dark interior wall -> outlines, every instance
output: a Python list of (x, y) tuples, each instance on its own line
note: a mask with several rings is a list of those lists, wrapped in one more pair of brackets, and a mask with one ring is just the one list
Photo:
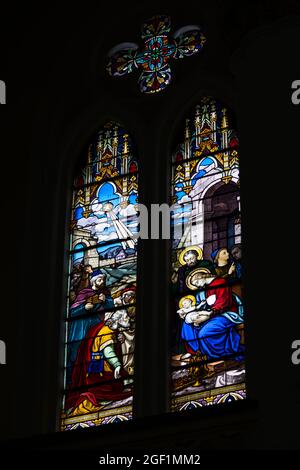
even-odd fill
[[(258, 406), (232, 414), (206, 416), (193, 421), (191, 435), (201, 446), (224, 446), (224, 432), (232, 432), (242, 447), (299, 447), (298, 424), (300, 420), (299, 369), (290, 362), (291, 344), (300, 334), (296, 297), (298, 279), (290, 274), (297, 263), (297, 231), (294, 224), (297, 199), (297, 132), (300, 108), (291, 104), (291, 82), (300, 77), (299, 63), (300, 49), (299, 31), (300, 23), (296, 2), (286, 2), (280, 9), (267, 2), (249, 3), (249, 9), (239, 7), (233, 2), (219, 2), (209, 5), (199, 2), (184, 9), (154, 1), (150, 8), (145, 2), (123, 6), (116, 14), (115, 6), (62, 7), (55, 4), (38, 9), (21, 6), (7, 15), (8, 33), (2, 34), (1, 47), (7, 55), (1, 61), (0, 76), (7, 84), (7, 106), (1, 106), (2, 224), (1, 236), (3, 276), (0, 338), (7, 343), (7, 365), (0, 367), (1, 437), (24, 437), (52, 432), (56, 429), (57, 397), (60, 393), (61, 335), (60, 325), (63, 312), (66, 224), (72, 173), (90, 136), (109, 118), (119, 120), (134, 137), (139, 152), (141, 181), (140, 200), (146, 204), (168, 202), (169, 155), (181, 122), (201, 95), (210, 94), (223, 101), (236, 112), (241, 148), (241, 160), (245, 287), (247, 315), (246, 336), (249, 398)], [(168, 263), (166, 241), (141, 241), (142, 257), (138, 264), (144, 280), (139, 292), (140, 320), (138, 326), (137, 389), (144, 392), (135, 405), (137, 415), (162, 413), (168, 406), (168, 398), (163, 385), (167, 382), (168, 366), (165, 352), (168, 344)], [(136, 74), (120, 80), (108, 77), (105, 70), (106, 53), (115, 44), (125, 41), (139, 42), (139, 25), (152, 14), (165, 12), (171, 15), (174, 30), (186, 24), (201, 23), (207, 36), (207, 43), (201, 55), (172, 63), (174, 80), (167, 90), (156, 96), (142, 96), (138, 89)], [(179, 418), (166, 426), (160, 442), (177, 444), (183, 423)], [(154, 442), (155, 422), (152, 417), (150, 431), (142, 421), (139, 443), (143, 435)], [(151, 330), (156, 339), (146, 348), (141, 346)], [(136, 430), (131, 426), (128, 439), (136, 440)], [(190, 427), (190, 421), (185, 421), (186, 433)], [(212, 430), (221, 428), (214, 437)], [(251, 429), (247, 426), (252, 414)]]

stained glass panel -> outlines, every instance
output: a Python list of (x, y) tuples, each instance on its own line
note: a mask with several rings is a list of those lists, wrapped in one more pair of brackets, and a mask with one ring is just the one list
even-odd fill
[(201, 99), (190, 118), (186, 120), (183, 140), (177, 146), (172, 157), (172, 198), (173, 202), (171, 221), (172, 245), (172, 280), (173, 302), (171, 367), (172, 371), (172, 409), (177, 411), (237, 400), (245, 398), (244, 331), (244, 316), (242, 274), (241, 218), (238, 141), (234, 126), (233, 118), (225, 107), (210, 97)]
[(134, 43), (125, 43), (113, 48), (109, 55), (109, 59), (107, 69), (110, 75), (119, 77), (130, 73), (135, 69), (139, 69), (142, 71), (139, 78), (139, 84), (141, 92), (146, 93), (157, 93), (165, 89), (171, 81), (172, 77), (170, 62), (173, 59), (180, 59), (191, 56), (201, 50), (205, 42), (205, 37), (198, 26), (187, 26), (179, 29), (171, 37), (171, 22), (170, 17), (163, 15), (157, 15), (145, 21), (142, 27), (142, 38), (144, 42), (143, 48), (139, 49), (138, 45)]
[(97, 134), (88, 147), (85, 164), (75, 177), (74, 182), (70, 229), (69, 268), (66, 321), (64, 392), (61, 428), (67, 430), (96, 426), (113, 422), (125, 421), (132, 418), (134, 366), (135, 308), (136, 287), (137, 241), (135, 235), (138, 225), (137, 209), (138, 185), (138, 167), (133, 143), (129, 134), (116, 123), (108, 122)]

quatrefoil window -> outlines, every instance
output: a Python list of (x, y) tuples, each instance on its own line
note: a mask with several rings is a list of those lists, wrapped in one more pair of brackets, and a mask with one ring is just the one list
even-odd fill
[(136, 43), (122, 43), (113, 48), (109, 54), (109, 61), (107, 67), (108, 72), (111, 76), (118, 77), (126, 75), (137, 69), (143, 70), (139, 78), (139, 84), (141, 92), (146, 93), (156, 93), (162, 91), (170, 84), (172, 77), (170, 63), (172, 59), (181, 59), (198, 53), (202, 48), (206, 40), (199, 26), (186, 26), (181, 28), (171, 35), (171, 22), (170, 17), (163, 15), (155, 16), (145, 22), (142, 27), (142, 38), (144, 42), (144, 46), (141, 50)]

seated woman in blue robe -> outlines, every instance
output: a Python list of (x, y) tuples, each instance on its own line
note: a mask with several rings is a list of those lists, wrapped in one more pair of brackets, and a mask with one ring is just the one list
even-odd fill
[(183, 322), (181, 333), (187, 352), (193, 355), (200, 353), (206, 356), (208, 360), (219, 359), (230, 356), (237, 361), (243, 360), (244, 356), (244, 347), (241, 343), (241, 338), (236, 329), (236, 326), (243, 323), (243, 308), (241, 300), (233, 293), (231, 287), (227, 284), (225, 279), (205, 274), (198, 269), (192, 272), (188, 278), (187, 283), (191, 289), (206, 288), (196, 295), (196, 300), (198, 307), (205, 303), (209, 306), (208, 315), (208, 319), (199, 324)]

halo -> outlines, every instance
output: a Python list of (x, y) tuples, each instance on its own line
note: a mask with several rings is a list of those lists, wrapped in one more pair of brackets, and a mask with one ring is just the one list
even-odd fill
[(101, 277), (106, 278), (106, 275), (104, 274), (98, 274), (96, 275), (91, 277), (90, 280), (91, 284), (95, 283), (97, 279)]
[(179, 253), (178, 258), (179, 261), (182, 266), (186, 264), (185, 260), (184, 259), (184, 255), (189, 251), (196, 251), (198, 254), (197, 260), (202, 260), (203, 258), (203, 251), (200, 247), (196, 246), (189, 246), (184, 249)]
[(196, 304), (196, 300), (195, 296), (191, 295), (188, 295), (183, 297), (179, 300), (179, 304), (180, 310), (183, 306), (183, 301), (186, 299), (190, 299), (192, 301), (192, 305), (195, 306)]
[(190, 272), (186, 279), (186, 283), (187, 287), (191, 290), (194, 290), (199, 289), (191, 283), (191, 280), (194, 275), (200, 273), (208, 274), (212, 276), (214, 276), (208, 268), (200, 267), (202, 268), (198, 268)]

